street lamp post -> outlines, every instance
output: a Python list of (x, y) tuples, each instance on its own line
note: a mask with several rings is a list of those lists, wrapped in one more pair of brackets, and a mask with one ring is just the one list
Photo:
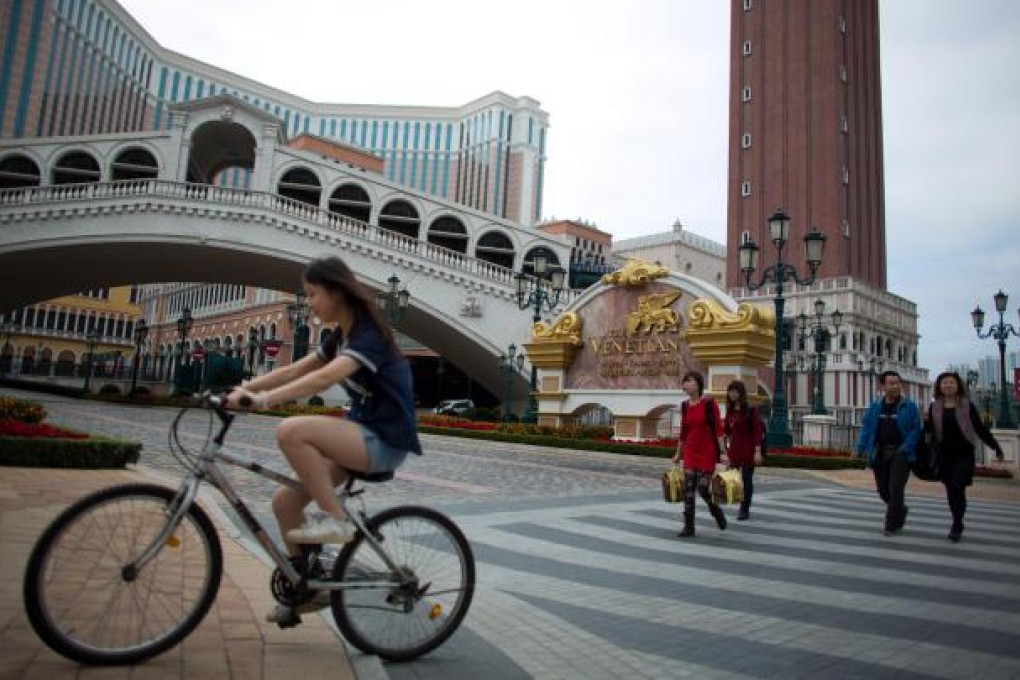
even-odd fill
[(518, 352), (516, 345), (512, 343), (508, 347), (506, 354), (500, 356), (499, 363), (501, 370), (505, 371), (506, 377), (506, 381), (505, 396), (503, 408), (503, 421), (508, 422), (512, 415), (509, 410), (510, 405), (513, 397), (512, 384), (512, 378), (515, 372), (519, 372), (523, 368), (524, 356), (524, 352)]
[(805, 347), (808, 340), (812, 340), (812, 350), (809, 354), (810, 360), (810, 369), (813, 376), (814, 386), (814, 397), (812, 411), (812, 415), (823, 415), (827, 413), (824, 400), (824, 374), (826, 363), (826, 352), (831, 350), (830, 339), (838, 334), (842, 319), (842, 314), (838, 309), (832, 312), (831, 317), (834, 330), (831, 335), (824, 321), (825, 302), (821, 300), (817, 300), (814, 305), (814, 314), (811, 318), (805, 313), (799, 314), (800, 326), (800, 338)]
[(306, 301), (306, 296), (303, 290), (299, 290), (295, 295), (295, 300), (287, 305), (288, 319), (293, 332), (292, 363), (298, 361), (306, 355), (308, 350), (308, 328), (306, 324), (310, 311), (310, 307)]
[(132, 380), (129, 395), (133, 397), (136, 389), (142, 345), (147, 337), (148, 329), (145, 320), (140, 318), (137, 322), (134, 329), (135, 354), (132, 367)]
[[(558, 266), (550, 267), (546, 255), (535, 255), (533, 261), (533, 277), (521, 272), (515, 274), (517, 304), (521, 310), (531, 308), (533, 312), (532, 317), (533, 323), (539, 323), (543, 307), (551, 311), (558, 303), (561, 295), (565, 289), (565, 270)], [(537, 369), (533, 361), (531, 366), (530, 389), (527, 402), (527, 408), (522, 421), (526, 423), (534, 423), (537, 419)]]
[(247, 377), (249, 380), (253, 378), (255, 374), (255, 353), (259, 343), (258, 336), (258, 330), (253, 326), (249, 328), (247, 345), (248, 355), (248, 375)]
[(88, 355), (88, 361), (86, 369), (85, 380), (83, 390), (85, 393), (89, 393), (90, 381), (93, 372), (95, 347), (99, 338), (100, 337), (91, 323), (86, 336)]
[(377, 294), (377, 305), (384, 312), (392, 327), (399, 323), (408, 307), (411, 295), (406, 287), (400, 288), (400, 280), (395, 274), (388, 278), (389, 290)]
[(182, 315), (177, 321), (177, 328), (180, 341), (180, 349), (179, 366), (185, 365), (185, 349), (184, 351), (185, 342), (192, 328), (194, 321), (190, 308), (184, 308)]
[(862, 373), (866, 365), (868, 369), (869, 383), (869, 395), (864, 406), (867, 406), (874, 394), (874, 380), (877, 372), (881, 370), (882, 366), (882, 360), (874, 355), (871, 355), (866, 358), (862, 355), (857, 358), (858, 371)]
[(982, 339), (993, 338), (997, 341), (1000, 361), (1000, 391), (998, 427), (1002, 429), (1017, 429), (1017, 424), (1013, 419), (1010, 407), (1006, 374), (1005, 355), (1006, 341), (1010, 334), (1016, 336), (1020, 335), (1012, 325), (1005, 322), (1004, 314), (1008, 304), (1008, 296), (1001, 289), (994, 296), (994, 304), (999, 316), (998, 323), (991, 325), (987, 332), (982, 332), (985, 314), (978, 305), (971, 313), (973, 323), (978, 337)]
[(788, 239), (790, 219), (782, 210), (777, 210), (768, 220), (771, 241), (776, 249), (776, 262), (763, 270), (759, 281), (752, 283), (752, 277), (758, 266), (759, 248), (750, 238), (739, 247), (739, 263), (745, 279), (745, 284), (749, 291), (757, 290), (771, 281), (775, 284), (776, 290), (774, 303), (776, 320), (774, 396), (766, 442), (773, 448), (786, 447), (793, 444), (788, 419), (788, 407), (786, 399), (783, 357), (784, 335), (784, 306), (783, 287), (787, 278), (805, 287), (813, 282), (821, 261), (826, 237), (813, 227), (804, 238), (806, 261), (809, 267), (809, 276), (804, 279), (799, 278), (794, 267), (783, 261), (783, 249)]

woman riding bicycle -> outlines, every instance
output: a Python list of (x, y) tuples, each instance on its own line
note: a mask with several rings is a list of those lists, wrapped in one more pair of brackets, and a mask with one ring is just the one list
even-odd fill
[[(233, 389), (226, 400), (230, 408), (242, 408), (247, 397), (254, 409), (263, 410), (274, 405), (315, 395), (340, 382), (353, 400), (347, 420), (324, 416), (297, 416), (284, 419), (277, 428), (277, 443), (304, 487), (304, 492), (281, 487), (274, 495), (271, 506), (292, 557), (300, 556), (299, 544), (344, 543), (354, 536), (354, 528), (336, 499), (334, 489), (345, 481), (345, 469), (370, 474), (394, 470), (403, 463), (408, 453), (422, 454), (416, 426), (410, 365), (396, 345), (391, 328), (383, 321), (373, 296), (357, 281), (351, 269), (336, 256), (313, 259), (303, 274), (303, 288), (312, 312), (325, 323), (336, 323), (333, 332), (314, 353)], [(305, 522), (304, 509), (313, 499), (326, 516)]]

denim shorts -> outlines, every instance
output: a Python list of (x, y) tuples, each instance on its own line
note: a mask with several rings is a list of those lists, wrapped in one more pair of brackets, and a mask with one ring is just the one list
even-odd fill
[(368, 462), (368, 473), (373, 474), (386, 471), (394, 470), (402, 464), (408, 455), (408, 451), (394, 447), (382, 441), (376, 433), (363, 425), (358, 424), (363, 434)]

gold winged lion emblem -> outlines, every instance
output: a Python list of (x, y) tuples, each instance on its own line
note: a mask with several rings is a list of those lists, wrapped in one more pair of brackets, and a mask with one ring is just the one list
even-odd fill
[(644, 295), (639, 297), (637, 309), (626, 316), (626, 333), (630, 336), (643, 332), (647, 334), (654, 330), (661, 333), (671, 330), (679, 330), (677, 313), (668, 307), (681, 296), (682, 292)]

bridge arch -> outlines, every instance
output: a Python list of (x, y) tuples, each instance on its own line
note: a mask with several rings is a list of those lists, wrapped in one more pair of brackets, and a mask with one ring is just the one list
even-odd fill
[(370, 222), (374, 203), (371, 196), (369, 187), (364, 186), (358, 182), (343, 178), (335, 187), (329, 195), (327, 206), (327, 211), (366, 223)]
[(254, 170), (256, 160), (257, 136), (245, 125), (230, 118), (226, 120), (206, 120), (197, 125), (186, 138), (188, 142), (187, 181), (204, 184), (214, 184), (217, 176), (225, 170), (235, 167), (250, 171)]
[(466, 226), (460, 219), (451, 214), (444, 214), (435, 218), (428, 227), (427, 236), (428, 242), (463, 254), (467, 253), (469, 238)]
[(40, 186), (42, 181), (42, 163), (31, 150), (13, 152), (0, 156), (0, 189)]
[(320, 207), (322, 194), (322, 183), (318, 174), (311, 168), (299, 162), (295, 162), (284, 167), (281, 171), (280, 176), (276, 183), (276, 193), (287, 198), (315, 207)]
[(474, 248), (474, 258), (509, 269), (514, 269), (517, 250), (511, 236), (503, 229), (494, 226), (480, 234)]
[(135, 141), (130, 141), (112, 150), (113, 160), (110, 165), (109, 174), (111, 181), (142, 179), (157, 179), (160, 172), (159, 153), (146, 144)]
[(93, 151), (82, 148), (73, 148), (66, 151), (56, 158), (50, 170), (50, 183), (56, 185), (98, 183), (103, 179), (102, 168)]
[(408, 196), (393, 196), (382, 203), (377, 220), (377, 224), (381, 228), (398, 233), (414, 239), (420, 239), (421, 216), (422, 212), (420, 206), (416, 206)]

